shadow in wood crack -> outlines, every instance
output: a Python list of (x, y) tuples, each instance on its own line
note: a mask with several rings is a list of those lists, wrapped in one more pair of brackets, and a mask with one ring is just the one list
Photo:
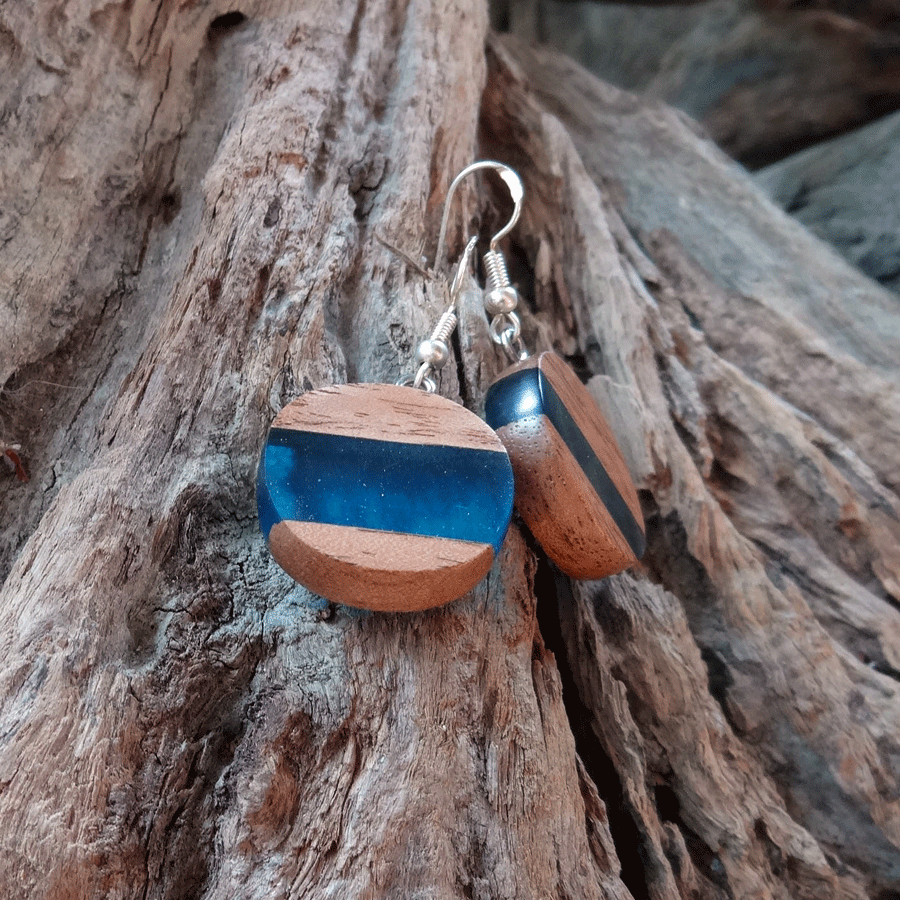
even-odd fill
[(623, 792), (620, 779), (613, 763), (591, 729), (591, 713), (583, 704), (569, 664), (568, 649), (564, 640), (560, 623), (560, 607), (574, 603), (568, 578), (540, 554), (534, 584), (537, 601), (537, 615), (541, 634), (547, 647), (554, 654), (562, 683), (563, 701), (575, 742), (576, 750), (606, 806), (609, 827), (621, 866), (621, 878), (636, 900), (649, 897), (649, 889), (645, 875), (645, 865), (641, 851), (642, 837)]

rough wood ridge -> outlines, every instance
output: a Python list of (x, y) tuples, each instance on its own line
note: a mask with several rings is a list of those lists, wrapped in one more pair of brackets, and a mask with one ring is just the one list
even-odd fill
[[(0, 895), (81, 898), (850, 898), (888, 900), (900, 893), (900, 486), (896, 299), (849, 267), (776, 209), (680, 115), (606, 87), (561, 58), (488, 36), (486, 11), (473, 0), (117, 2), (44, 0), (0, 8), (0, 47), (5, 75), (0, 191), (0, 437), (21, 445), (32, 480), (0, 479)], [(427, 614), (381, 615), (327, 607), (281, 574), (257, 530), (252, 484), (260, 446), (274, 414), (301, 391), (344, 381), (395, 381), (444, 305), (444, 292), (401, 264), (376, 236), (414, 255), (431, 253), (449, 180), (474, 158), (491, 156), (518, 167), (529, 196), (511, 253), (523, 292), (528, 346), (558, 350), (577, 364), (619, 438), (639, 487), (650, 549), (641, 569), (592, 584), (559, 579), (517, 526), (488, 576), (468, 598)], [(476, 409), (502, 365), (475, 304), (464, 300), (456, 366), (446, 367), (440, 392)], [(503, 202), (469, 184), (466, 210), (490, 223)]]

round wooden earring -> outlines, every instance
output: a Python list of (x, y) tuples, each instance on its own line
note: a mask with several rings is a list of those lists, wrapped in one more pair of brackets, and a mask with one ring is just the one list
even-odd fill
[(515, 503), (520, 515), (548, 555), (565, 574), (582, 579), (597, 579), (625, 569), (640, 559), (645, 549), (644, 525), (638, 499), (626, 463), (607, 423), (589, 393), (568, 365), (556, 353), (546, 352), (523, 361), (503, 372), (487, 391), (485, 417), (509, 452), (515, 478)]
[(563, 359), (549, 352), (530, 359), (521, 339), (517, 290), (511, 285), (498, 241), (513, 228), (521, 212), (524, 190), (516, 171), (501, 163), (489, 161), (472, 164), (455, 179), (450, 192), (464, 175), (481, 167), (495, 170), (507, 185), (515, 207), (508, 222), (492, 239), (484, 259), (487, 281), (484, 293), (484, 308), (491, 317), (491, 336), (515, 364), (492, 384), (486, 397), (486, 419), (508, 450), (515, 476), (515, 504), (522, 517), (551, 560), (565, 573), (581, 579), (596, 579), (618, 572), (639, 560), (645, 549), (644, 525), (637, 495), (625, 462), (610, 429), (586, 388)]
[(509, 458), (499, 438), (481, 419), (458, 404), (427, 391), (387, 384), (349, 384), (308, 392), (285, 407), (273, 422), (260, 461), (257, 485), (259, 520), (274, 559), (294, 579), (316, 593), (338, 603), (379, 611), (413, 611), (441, 605), (464, 595), (487, 574), (504, 538), (512, 511), (513, 477)]
[(512, 511), (514, 487), (511, 463), (501, 440), (477, 415), (436, 394), (435, 372), (446, 364), (450, 355), (448, 341), (457, 324), (455, 306), (477, 239), (470, 239), (450, 286), (450, 305), (417, 352), (418, 371), (398, 384), (350, 384), (308, 392), (283, 409), (271, 426), (259, 465), (257, 488), (259, 519), (273, 557), (288, 574), (315, 593), (338, 603), (378, 611), (414, 611), (442, 605), (463, 596), (487, 574), (506, 534)]

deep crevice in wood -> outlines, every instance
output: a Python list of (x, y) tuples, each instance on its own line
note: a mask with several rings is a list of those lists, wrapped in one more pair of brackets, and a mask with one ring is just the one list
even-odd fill
[(220, 38), (229, 31), (233, 30), (247, 20), (247, 16), (238, 10), (235, 10), (216, 16), (209, 24), (207, 32), (207, 40), (214, 41)]
[(562, 684), (563, 700), (567, 718), (573, 733), (577, 753), (606, 806), (610, 832), (621, 867), (621, 879), (636, 900), (643, 900), (651, 895), (644, 872), (641, 832), (633, 813), (629, 809), (615, 766), (591, 728), (592, 713), (583, 704), (569, 661), (569, 654), (575, 650), (567, 646), (560, 623), (560, 615), (567, 615), (566, 607), (576, 602), (567, 576), (557, 570), (540, 552), (534, 582), (537, 601), (537, 615), (542, 637), (547, 647), (554, 655)]
[(723, 714), (731, 727), (737, 732), (737, 726), (730, 713), (727, 700), (728, 692), (733, 685), (733, 679), (727, 665), (713, 649), (707, 648), (701, 648), (701, 658), (706, 666), (708, 674), (708, 685), (711, 696), (718, 702)]
[(460, 338), (459, 327), (455, 328), (450, 337), (451, 351), (455, 364), (458, 390), (461, 404), (468, 409), (472, 409), (472, 399), (469, 395), (469, 392), (465, 375), (465, 367)]

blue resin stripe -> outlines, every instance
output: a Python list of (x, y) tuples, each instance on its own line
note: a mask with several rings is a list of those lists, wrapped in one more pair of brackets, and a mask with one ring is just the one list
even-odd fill
[(275, 523), (284, 520), (330, 524), (491, 544), (496, 555), (507, 530), (513, 499), (513, 477), (508, 455), (500, 451), (384, 441), (272, 427), (260, 462), (257, 491), (260, 525), (266, 537)]
[(630, 509), (586, 438), (549, 381), (537, 368), (528, 368), (500, 380), (489, 388), (485, 403), (485, 419), (494, 430), (530, 416), (545, 415), (557, 431), (624, 536), (636, 558), (641, 559), (647, 540)]

